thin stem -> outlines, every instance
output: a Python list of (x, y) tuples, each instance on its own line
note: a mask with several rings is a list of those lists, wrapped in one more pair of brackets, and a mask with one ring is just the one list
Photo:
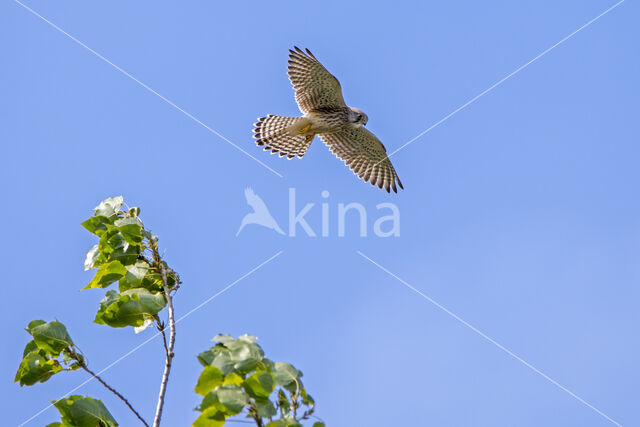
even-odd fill
[(249, 413), (254, 419), (257, 426), (258, 427), (263, 427), (262, 419), (258, 414), (257, 408), (253, 402), (250, 403), (250, 408)]
[(299, 393), (300, 387), (298, 380), (294, 378), (294, 380), (296, 383), (296, 390), (295, 394), (292, 395), (292, 405), (293, 415), (294, 419), (298, 419), (297, 418), (298, 400)]
[(154, 241), (152, 248), (155, 263), (161, 271), (164, 294), (167, 301), (169, 320), (169, 342), (168, 347), (165, 347), (166, 356), (165, 363), (158, 400), (153, 426), (158, 427), (160, 424), (165, 397), (167, 384), (171, 368), (174, 355), (173, 351), (175, 343), (175, 321), (173, 303), (168, 284), (166, 267), (160, 257), (158, 252), (156, 243)]
[(117, 391), (106, 383), (102, 378), (97, 375), (87, 367), (85, 363), (79, 361), (80, 367), (101, 383), (105, 387), (123, 401), (136, 416), (146, 427), (148, 427), (148, 424), (142, 417), (133, 407), (128, 400)]
[(165, 354), (168, 356), (169, 352), (166, 335), (165, 331), (165, 327), (164, 323), (160, 321), (159, 317), (155, 314), (156, 325), (157, 323), (157, 328), (161, 333), (163, 340), (163, 345), (165, 350)]

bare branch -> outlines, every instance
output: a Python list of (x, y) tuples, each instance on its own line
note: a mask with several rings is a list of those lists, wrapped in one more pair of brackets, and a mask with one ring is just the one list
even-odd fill
[(148, 424), (142, 417), (133, 407), (127, 399), (117, 391), (106, 383), (103, 379), (90, 370), (83, 361), (75, 357), (72, 352), (71, 357), (78, 362), (79, 366), (97, 380), (105, 387), (123, 401), (128, 407), (145, 426), (148, 427)]
[(258, 414), (257, 408), (255, 404), (251, 401), (250, 404), (249, 415), (253, 418), (255, 422), (257, 427), (263, 427), (263, 424), (262, 419)]
[(161, 334), (163, 339), (163, 345), (165, 350), (165, 354), (168, 355), (169, 351), (167, 341), (165, 330), (166, 329), (166, 325), (162, 322), (160, 321), (159, 316), (155, 315), (154, 317), (156, 321), (158, 331), (162, 333)]
[[(163, 373), (156, 411), (153, 424), (154, 427), (158, 427), (160, 424), (168, 380), (172, 365), (172, 361), (174, 356), (175, 334), (175, 321), (173, 303), (172, 298), (168, 284), (167, 275), (167, 270), (158, 252), (157, 243), (152, 239), (151, 244), (155, 266), (160, 269), (163, 285), (163, 290), (167, 303), (169, 322), (169, 339), (168, 348), (165, 343), (165, 351), (166, 355), (164, 371)], [(165, 338), (164, 326), (161, 331)]]

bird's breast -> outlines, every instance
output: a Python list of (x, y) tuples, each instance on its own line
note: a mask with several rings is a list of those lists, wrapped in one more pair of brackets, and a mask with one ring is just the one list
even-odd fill
[(325, 111), (314, 111), (310, 112), (305, 116), (311, 120), (311, 127), (308, 131), (314, 134), (321, 133), (331, 133), (336, 132), (344, 128), (348, 123), (348, 117), (345, 111), (339, 110), (329, 110)]

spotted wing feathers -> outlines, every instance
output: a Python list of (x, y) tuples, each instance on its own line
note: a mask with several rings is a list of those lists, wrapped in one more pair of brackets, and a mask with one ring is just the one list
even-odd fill
[(393, 166), (387, 156), (385, 148), (376, 136), (363, 127), (349, 127), (339, 132), (326, 134), (319, 134), (320, 137), (335, 155), (342, 160), (359, 177), (365, 181), (384, 189), (388, 192), (392, 190), (397, 193), (397, 187), (403, 190), (403, 186)]
[(317, 110), (346, 107), (339, 81), (332, 75), (325, 68), (313, 55), (309, 50), (303, 51), (296, 46), (294, 49), (290, 50), (288, 72), (289, 78), (295, 91), (295, 99), (301, 111), (305, 114), (313, 110)]

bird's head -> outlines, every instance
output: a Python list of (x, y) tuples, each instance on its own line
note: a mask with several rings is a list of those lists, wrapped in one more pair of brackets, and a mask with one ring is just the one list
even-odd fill
[(350, 112), (349, 116), (350, 122), (351, 122), (357, 126), (361, 126), (366, 125), (368, 121), (368, 117), (367, 116), (364, 112), (359, 109), (352, 107), (348, 107), (350, 108)]

